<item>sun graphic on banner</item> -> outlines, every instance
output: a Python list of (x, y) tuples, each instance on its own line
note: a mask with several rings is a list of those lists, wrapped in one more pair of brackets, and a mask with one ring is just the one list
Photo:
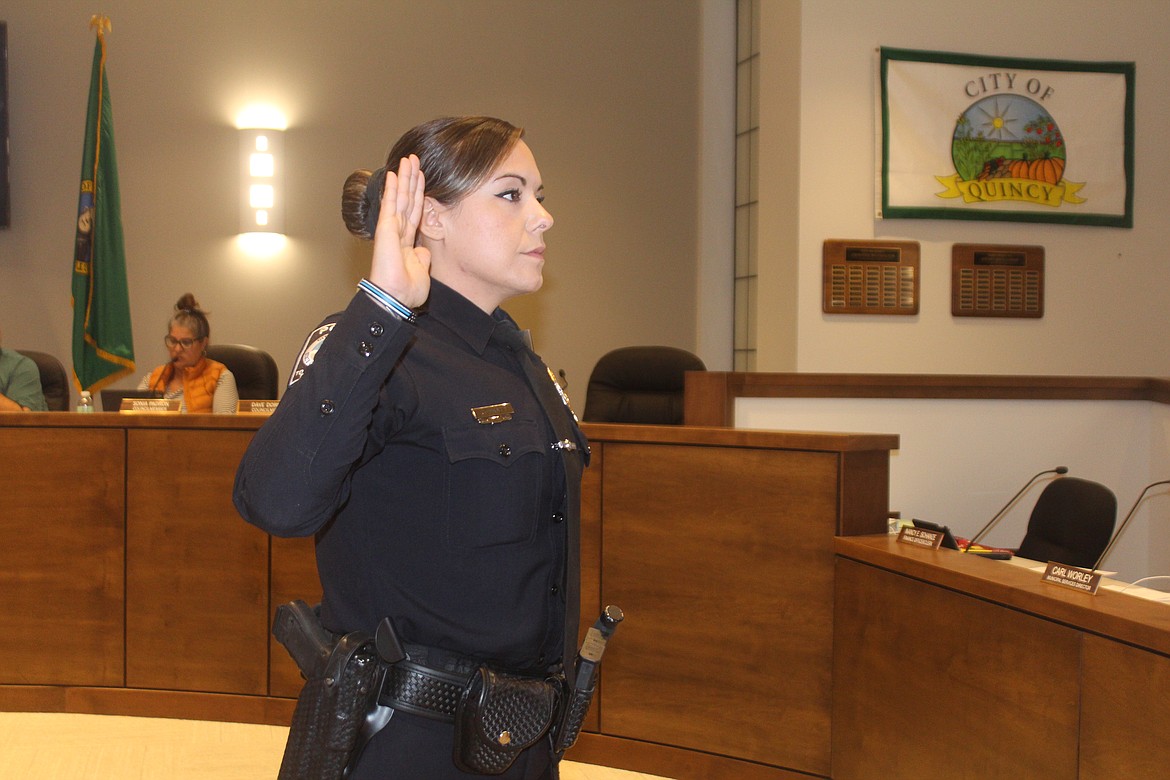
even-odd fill
[(982, 101), (971, 108), (978, 111), (984, 118), (982, 125), (986, 136), (1002, 140), (1006, 138), (1012, 139), (1016, 137), (1010, 126), (1019, 121), (1010, 116), (1011, 108), (1010, 104), (1002, 106), (998, 98), (992, 98), (993, 103), (989, 108), (985, 108), (982, 104), (988, 101)]

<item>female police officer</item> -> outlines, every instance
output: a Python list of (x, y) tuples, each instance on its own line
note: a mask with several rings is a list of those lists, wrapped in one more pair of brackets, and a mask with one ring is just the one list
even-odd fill
[[(391, 149), (385, 170), (352, 174), (343, 193), (343, 215), (350, 230), (374, 241), (371, 272), (345, 310), (328, 318), (307, 338), (279, 407), (251, 442), (238, 471), (234, 501), (244, 517), (273, 535), (316, 535), (317, 563), (323, 587), (322, 622), (331, 632), (373, 631), (383, 617), (391, 617), (412, 658), (435, 668), (464, 671), (475, 663), (538, 677), (560, 670), (574, 652), (578, 611), (578, 512), (580, 476), (589, 450), (566, 400), (548, 371), (519, 341), (514, 321), (498, 307), (509, 298), (541, 288), (546, 231), (552, 227), (539, 170), (520, 129), (492, 117), (434, 119), (407, 132)], [(365, 748), (351, 778), (467, 778), (452, 760), (453, 724), (399, 710)], [(556, 760), (547, 736), (522, 754), (503, 778), (557, 778)]]

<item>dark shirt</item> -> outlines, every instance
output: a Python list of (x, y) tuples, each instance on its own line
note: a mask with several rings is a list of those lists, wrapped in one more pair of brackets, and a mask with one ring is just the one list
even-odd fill
[[(466, 655), (515, 670), (543, 669), (560, 661), (576, 636), (576, 535), (580, 474), (589, 450), (567, 405), (540, 403), (514, 354), (491, 337), (509, 318), (499, 309), (491, 317), (449, 288), (433, 280), (430, 299), (416, 326), (397, 319), (359, 292), (344, 312), (326, 319), (307, 341), (277, 410), (255, 436), (240, 465), (233, 498), (243, 517), (276, 536), (316, 535), (317, 562), (324, 591), (322, 621), (333, 631), (373, 630), (383, 616), (391, 616), (403, 641)], [(478, 421), (475, 410), (510, 403), (512, 411), (495, 424)], [(576, 445), (558, 449), (554, 424)]]

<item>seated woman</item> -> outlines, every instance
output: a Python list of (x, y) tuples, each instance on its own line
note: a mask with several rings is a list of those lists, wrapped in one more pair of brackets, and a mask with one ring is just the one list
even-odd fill
[(238, 392), (234, 375), (221, 363), (208, 359), (206, 353), (210, 330), (206, 312), (202, 311), (191, 293), (185, 293), (176, 304), (175, 313), (169, 321), (169, 333), (163, 339), (170, 355), (170, 361), (157, 367), (142, 379), (138, 389), (160, 391), (166, 399), (180, 399), (180, 411), (194, 413), (234, 414), (238, 401)]

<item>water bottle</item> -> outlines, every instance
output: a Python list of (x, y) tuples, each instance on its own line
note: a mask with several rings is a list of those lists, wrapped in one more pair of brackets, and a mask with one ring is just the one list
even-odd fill
[(75, 410), (79, 413), (90, 413), (94, 412), (94, 406), (92, 396), (90, 391), (81, 391), (78, 404)]

